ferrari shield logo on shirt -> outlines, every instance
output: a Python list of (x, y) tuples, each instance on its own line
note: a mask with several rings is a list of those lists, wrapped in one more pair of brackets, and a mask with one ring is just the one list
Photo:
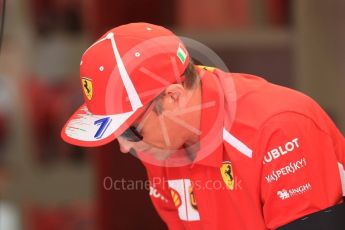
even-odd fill
[(93, 95), (93, 88), (91, 79), (87, 78), (85, 78), (85, 77), (81, 79), (82, 83), (82, 87), (86, 96), (89, 99), (87, 100), (91, 100)]
[(188, 221), (195, 221), (200, 220), (200, 218), (199, 213), (197, 209), (197, 205), (192, 186), (190, 179), (178, 179), (174, 180), (169, 180), (168, 183), (174, 203), (178, 211), (179, 217), (181, 220)]
[(234, 188), (235, 181), (234, 178), (232, 165), (230, 161), (227, 161), (223, 162), (221, 167), (220, 170), (223, 180), (228, 189), (233, 190)]

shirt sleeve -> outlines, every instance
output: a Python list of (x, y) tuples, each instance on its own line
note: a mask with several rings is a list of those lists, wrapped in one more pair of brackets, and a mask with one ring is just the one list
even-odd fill
[(164, 177), (162, 173), (163, 168), (156, 166), (149, 165), (145, 164), (146, 167), (149, 181), (150, 189), (150, 197), (153, 204), (156, 210), (169, 229), (174, 229), (181, 230), (185, 229), (185, 228), (178, 215), (177, 209), (172, 198), (171, 192), (168, 186), (168, 181)]
[(334, 143), (336, 155), (338, 162), (339, 171), (341, 176), (343, 196), (345, 196), (345, 139), (341, 132), (339, 131), (333, 122), (328, 116), (325, 112), (323, 112), (322, 117), (323, 120), (326, 127), (325, 128), (329, 132)]
[(275, 116), (265, 123), (260, 132), (260, 136), (257, 150), (262, 163), (260, 189), (260, 193), (264, 218), (268, 228), (273, 229), (277, 228), (299, 218), (334, 205), (340, 202), (342, 197), (341, 182), (338, 166), (339, 156), (344, 155), (343, 148), (339, 148), (338, 143), (341, 141), (327, 131), (322, 129), (311, 119), (303, 115), (291, 112), (287, 112)]

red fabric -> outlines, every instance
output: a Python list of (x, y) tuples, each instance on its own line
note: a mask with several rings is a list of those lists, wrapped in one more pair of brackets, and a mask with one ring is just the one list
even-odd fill
[[(299, 92), (269, 83), (258, 77), (245, 74), (229, 74), (216, 70), (202, 76), (203, 103), (214, 99), (221, 109), (214, 107), (208, 111), (202, 111), (201, 132), (207, 132), (207, 127), (216, 121), (215, 110), (224, 114), (224, 119), (216, 129), (223, 135), (223, 139), (210, 155), (197, 160), (188, 165), (179, 167), (165, 167), (145, 163), (154, 193), (151, 193), (151, 199), (160, 215), (171, 229), (273, 229), (306, 215), (336, 204), (342, 201), (341, 182), (337, 164), (345, 165), (345, 140), (325, 113), (314, 101)], [(219, 92), (225, 99), (224, 104), (211, 94), (220, 81), (222, 88)], [(221, 172), (223, 166), (231, 169), (229, 176), (224, 178)], [(209, 140), (201, 139), (201, 150), (209, 145), (214, 145)], [(229, 85), (234, 84), (236, 96), (230, 95)], [(236, 111), (234, 118), (230, 111)], [(231, 98), (236, 100), (235, 106)], [(231, 181), (232, 186), (225, 183)], [(213, 139), (219, 139), (218, 134)]]
[(332, 139), (328, 133), (322, 129), (311, 119), (307, 116), (291, 112), (286, 112), (270, 119), (269, 123), (266, 124), (261, 134), (260, 143), (266, 143), (258, 148), (258, 152), (264, 153), (265, 157), (263, 163), (261, 178), (261, 198), (263, 202), (263, 214), (269, 228), (275, 228), (292, 221), (299, 217), (321, 210), (338, 203), (341, 192), (341, 187), (339, 174), (337, 164), (337, 155), (333, 153), (341, 153), (336, 150)]

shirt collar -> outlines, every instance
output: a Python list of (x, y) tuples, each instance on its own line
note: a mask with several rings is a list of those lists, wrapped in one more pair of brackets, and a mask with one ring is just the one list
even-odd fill
[(200, 78), (201, 76), (202, 94), (202, 105), (201, 118), (200, 129), (201, 133), (200, 138), (200, 148), (192, 165), (192, 167), (197, 164), (198, 165), (203, 165), (217, 167), (221, 165), (223, 157), (223, 138), (224, 116), (224, 93), (221, 85), (216, 74), (213, 72), (202, 69), (198, 71)]

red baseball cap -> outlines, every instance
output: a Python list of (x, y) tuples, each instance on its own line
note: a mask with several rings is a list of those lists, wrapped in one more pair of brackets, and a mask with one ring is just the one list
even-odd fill
[(179, 38), (166, 28), (148, 23), (132, 23), (117, 27), (107, 32), (84, 52), (80, 64), (80, 78), (84, 96), (84, 104), (75, 112), (62, 129), (61, 134), (64, 141), (79, 146), (98, 146), (103, 145), (115, 139), (127, 129), (144, 110), (145, 106), (165, 89), (169, 85), (183, 80), (182, 75), (189, 61), (188, 52)]

